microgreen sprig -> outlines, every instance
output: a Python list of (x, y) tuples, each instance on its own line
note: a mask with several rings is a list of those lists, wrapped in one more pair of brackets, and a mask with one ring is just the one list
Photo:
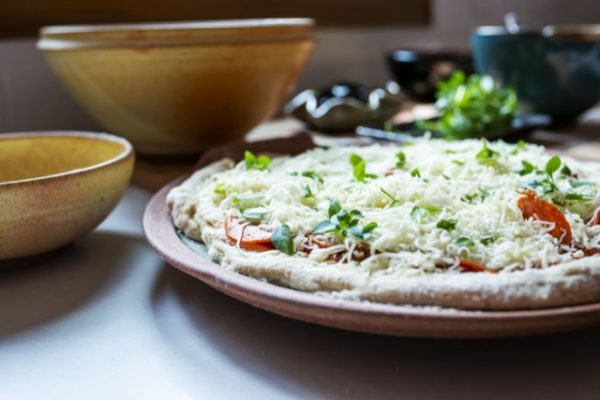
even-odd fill
[(349, 160), (353, 168), (353, 174), (356, 181), (360, 182), (364, 182), (368, 178), (373, 179), (377, 178), (377, 175), (366, 172), (366, 163), (364, 159), (355, 153), (351, 153)]
[(401, 151), (396, 154), (396, 159), (397, 159), (396, 163), (396, 167), (399, 169), (401, 169), (405, 166), (406, 162), (406, 156), (404, 152)]
[(295, 251), (294, 244), (292, 236), (290, 226), (284, 224), (274, 229), (271, 239), (276, 249), (288, 255), (293, 255)]
[(244, 154), (245, 165), (248, 170), (256, 169), (254, 170), (268, 170), (271, 162), (271, 158), (265, 155), (261, 155), (257, 156), (250, 151), (246, 150)]
[(388, 198), (391, 200), (391, 203), (387, 206), (391, 208), (400, 203), (400, 200), (399, 200), (384, 189), (382, 188), (380, 188), (381, 192)]
[(439, 221), (438, 221), (435, 227), (446, 230), (450, 232), (455, 229), (458, 222), (458, 220), (456, 219), (443, 219)]
[(322, 184), (324, 183), (324, 181), (322, 177), (318, 175), (315, 171), (305, 171), (299, 174), (297, 171), (291, 174), (296, 176), (301, 175), (299, 176), (305, 177), (316, 180), (318, 182)]
[(372, 221), (363, 226), (358, 224), (363, 216), (358, 210), (353, 210), (349, 212), (343, 209), (338, 201), (334, 199), (330, 199), (330, 203), (328, 209), (328, 215), (329, 219), (323, 221), (314, 228), (311, 233), (316, 234), (333, 233), (339, 236), (344, 237), (350, 234), (364, 240), (370, 239), (372, 235), (372, 231), (379, 225), (376, 222)]
[(441, 210), (441, 208), (433, 206), (414, 206), (410, 213), (410, 217), (416, 222), (420, 223), (426, 216), (438, 214)]
[(476, 159), (478, 163), (486, 165), (495, 165), (500, 157), (500, 153), (494, 150), (489, 147), (487, 142), (484, 141), (482, 150), (479, 151), (476, 156)]

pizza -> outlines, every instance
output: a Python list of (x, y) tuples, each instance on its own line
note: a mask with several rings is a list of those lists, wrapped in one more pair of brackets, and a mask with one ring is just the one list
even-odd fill
[(295, 156), (270, 157), (247, 152), (240, 163), (226, 158), (204, 167), (169, 192), (167, 200), (174, 226), (189, 238), (206, 243), (210, 258), (223, 267), (260, 280), (302, 291), (342, 299), (409, 305), (489, 310), (527, 309), (570, 305), (600, 301), (600, 165), (549, 155), (542, 146), (520, 142), (515, 144), (477, 140), (451, 141), (423, 138), (406, 145), (316, 148)]

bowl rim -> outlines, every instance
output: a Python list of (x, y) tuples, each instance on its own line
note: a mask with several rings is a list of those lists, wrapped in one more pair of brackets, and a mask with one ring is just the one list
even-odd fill
[(450, 61), (454, 61), (458, 60), (463, 61), (473, 58), (471, 49), (464, 48), (452, 47), (436, 49), (432, 49), (422, 48), (424, 49), (406, 47), (408, 48), (399, 48), (387, 51), (387, 56), (389, 60), (402, 63), (408, 62), (425, 61), (437, 61), (447, 59)]
[(475, 28), (472, 32), (472, 36), (477, 37), (485, 37), (508, 36), (512, 37), (527, 36), (542, 36), (541, 30), (525, 28), (523, 30), (513, 33), (510, 32), (505, 26), (501, 25), (483, 25)]
[(88, 174), (104, 168), (110, 165), (115, 165), (128, 159), (133, 157), (134, 153), (132, 144), (124, 138), (118, 136), (103, 132), (73, 131), (33, 131), (28, 132), (4, 133), (0, 134), (0, 143), (5, 140), (18, 139), (39, 138), (46, 137), (69, 138), (83, 138), (117, 143), (123, 146), (122, 151), (115, 156), (104, 161), (79, 168), (71, 169), (62, 172), (22, 179), (6, 181), (0, 181), (0, 190), (6, 188), (14, 187), (41, 182), (45, 182), (76, 175)]
[(587, 42), (595, 42), (600, 40), (600, 24), (555, 24), (546, 26), (542, 30), (542, 34), (546, 37), (567, 40), (573, 40)]
[(209, 20), (162, 22), (62, 25), (47, 26), (40, 28), (37, 48), (44, 51), (55, 50), (66, 50), (82, 48), (115, 47), (119, 48), (128, 47), (147, 47), (222, 44), (268, 42), (274, 42), (312, 39), (314, 33), (315, 21), (310, 18), (259, 18), (251, 19)]
[(49, 35), (58, 34), (97, 32), (120, 31), (132, 30), (137, 31), (149, 30), (153, 31), (176, 30), (241, 29), (248, 29), (270, 27), (299, 26), (315, 26), (315, 21), (311, 18), (255, 18), (251, 19), (233, 19), (211, 20), (172, 21), (160, 22), (118, 23), (92, 24), (54, 25), (45, 26), (40, 29), (40, 33)]
[(472, 33), (472, 37), (508, 37), (531, 36), (562, 39), (577, 39), (581, 41), (585, 41), (594, 42), (600, 40), (600, 23), (591, 23), (587, 24), (555, 24), (547, 25), (539, 29), (525, 28), (517, 33), (511, 33), (505, 26), (499, 25), (485, 25), (475, 28)]

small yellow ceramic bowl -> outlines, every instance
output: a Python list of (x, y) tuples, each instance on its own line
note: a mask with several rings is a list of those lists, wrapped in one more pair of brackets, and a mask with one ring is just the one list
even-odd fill
[(130, 179), (133, 170), (134, 158), (132, 147), (128, 141), (109, 134), (76, 132), (34, 132), (32, 133), (0, 134), (0, 265), (7, 264), (14, 260), (54, 250), (70, 243), (93, 229), (106, 217), (119, 201)]
[(289, 93), (309, 58), (314, 44), (314, 22), (310, 19), (294, 18), (166, 23), (71, 26), (55, 26), (42, 28), (38, 44), (58, 77), (79, 103), (108, 130), (130, 139), (139, 153), (150, 155), (196, 154), (211, 146), (240, 138), (259, 123), (272, 116)]

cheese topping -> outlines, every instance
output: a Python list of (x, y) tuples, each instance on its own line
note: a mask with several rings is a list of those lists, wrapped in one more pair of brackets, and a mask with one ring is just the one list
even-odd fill
[[(196, 197), (210, 200), (222, 219), (231, 214), (270, 230), (285, 224), (290, 227), (296, 251), (293, 256), (331, 262), (331, 255), (346, 250), (337, 261), (342, 269), (352, 265), (383, 273), (418, 274), (460, 271), (459, 259), (473, 260), (491, 270), (504, 273), (531, 268), (543, 268), (586, 256), (585, 251), (600, 248), (600, 226), (588, 224), (599, 204), (600, 171), (597, 165), (563, 159), (558, 170), (548, 173), (549, 157), (541, 146), (472, 140), (449, 142), (441, 140), (420, 139), (405, 147), (389, 146), (348, 147), (312, 150), (298, 156), (274, 158), (268, 167), (249, 169), (243, 161), (230, 170), (212, 175), (197, 191)], [(572, 243), (565, 244), (549, 233), (555, 228), (552, 222), (524, 218), (517, 202), (526, 188), (536, 190), (539, 196), (555, 204), (564, 215), (572, 230)], [(377, 226), (362, 237), (351, 230), (342, 234), (329, 232), (322, 234), (334, 242), (328, 247), (313, 246), (309, 252), (301, 251), (306, 239), (320, 223), (331, 219), (330, 208), (332, 202), (338, 202), (342, 210), (358, 210), (359, 227)], [(359, 262), (352, 254), (370, 249)]]

